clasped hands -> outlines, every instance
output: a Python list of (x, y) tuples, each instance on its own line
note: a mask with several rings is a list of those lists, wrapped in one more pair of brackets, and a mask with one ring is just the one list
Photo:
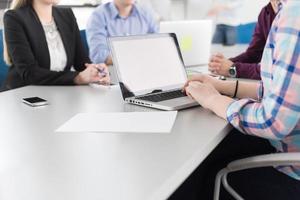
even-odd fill
[(85, 64), (85, 70), (84, 70), (77, 75), (74, 80), (76, 84), (81, 85), (93, 83), (96, 83), (105, 85), (110, 84), (110, 77), (108, 67), (104, 64)]

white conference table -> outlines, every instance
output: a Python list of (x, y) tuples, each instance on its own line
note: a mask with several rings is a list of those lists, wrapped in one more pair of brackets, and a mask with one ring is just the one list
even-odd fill
[[(84, 199), (93, 200), (117, 200), (166, 199), (174, 192), (226, 135), (232, 129), (229, 124), (208, 111), (198, 107), (179, 112), (172, 132), (168, 134), (155, 134), (71, 133), (56, 133), (55, 130), (74, 115), (81, 112), (118, 112), (149, 111), (149, 109), (123, 103), (120, 92), (118, 88), (104, 89), (94, 88), (87, 86), (53, 87), (30, 86), (6, 92), (0, 93), (0, 200), (80, 200)], [(50, 105), (43, 107), (33, 108), (21, 103), (22, 97), (38, 96), (48, 100)]]
[[(172, 132), (168, 134), (160, 134), (70, 133), (66, 134), (54, 132), (57, 128), (77, 113), (86, 112), (118, 112), (149, 111), (149, 109), (123, 103), (120, 90), (116, 86), (109, 89), (100, 89), (87, 86), (53, 87), (30, 86), (6, 92), (0, 93), (0, 200), (80, 200), (84, 199), (93, 200), (136, 200), (147, 199), (160, 200), (168, 198), (201, 163), (222, 140), (232, 128), (227, 122), (201, 107), (196, 107), (179, 112)], [(44, 107), (32, 108), (20, 102), (23, 97), (39, 96), (48, 100), (51, 104)], [(226, 56), (232, 56), (245, 49), (245, 45), (228, 48), (214, 45), (212, 52), (225, 52)]]

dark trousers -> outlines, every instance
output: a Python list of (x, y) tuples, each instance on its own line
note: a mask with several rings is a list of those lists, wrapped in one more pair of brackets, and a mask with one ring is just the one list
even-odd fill
[[(275, 152), (275, 149), (271, 146), (267, 140), (243, 134), (234, 129), (216, 148), (178, 189), (169, 199), (172, 200), (184, 199), (193, 200), (209, 200), (213, 199), (214, 183), (216, 174), (229, 163), (235, 160), (252, 156), (266, 154)], [(246, 199), (277, 199), (284, 200), (288, 198), (281, 198), (283, 197), (290, 197), (291, 190), (293, 190), (293, 194), (300, 199), (300, 181), (295, 180), (286, 175), (279, 172), (272, 168), (260, 168), (262, 169), (246, 170), (230, 174), (228, 178), (229, 184), (241, 195)], [(221, 199), (234, 199), (222, 189), (221, 192)], [(272, 195), (276, 193), (265, 192), (274, 190), (279, 185), (282, 189), (275, 191), (281, 194)], [(271, 194), (272, 198), (268, 198)]]
[(220, 24), (216, 26), (216, 28), (215, 33), (213, 39), (213, 43), (218, 44), (222, 44), (226, 46), (230, 46), (236, 44), (237, 38), (237, 31), (235, 26), (230, 26), (222, 24)]

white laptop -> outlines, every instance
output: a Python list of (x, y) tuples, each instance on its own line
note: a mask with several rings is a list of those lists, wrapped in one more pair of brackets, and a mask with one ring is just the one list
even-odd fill
[(212, 37), (213, 35), (213, 24), (212, 20), (194, 20), (190, 21), (168, 21), (160, 23), (160, 33), (175, 33), (178, 39), (183, 57), (184, 63), (186, 67), (193, 67), (203, 65), (207, 65), (210, 57)]
[(175, 34), (152, 34), (148, 35), (112, 37), (108, 39), (113, 60), (114, 65), (118, 78), (123, 97), (125, 102), (142, 106), (160, 109), (163, 110), (178, 110), (198, 105), (198, 103), (188, 97), (181, 91), (183, 86), (187, 80), (187, 76), (181, 54), (178, 42)]

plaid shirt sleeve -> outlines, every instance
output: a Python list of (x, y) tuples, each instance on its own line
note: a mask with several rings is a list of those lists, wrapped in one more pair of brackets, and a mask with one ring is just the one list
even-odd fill
[(274, 23), (266, 45), (262, 62), (262, 83), (258, 89), (258, 101), (250, 99), (244, 99), (234, 102), (228, 107), (227, 114), (227, 120), (235, 127), (244, 133), (273, 140), (281, 140), (291, 133), (299, 121), (300, 117), (300, 36), (300, 11), (286, 8), (285, 12), (281, 12)]

